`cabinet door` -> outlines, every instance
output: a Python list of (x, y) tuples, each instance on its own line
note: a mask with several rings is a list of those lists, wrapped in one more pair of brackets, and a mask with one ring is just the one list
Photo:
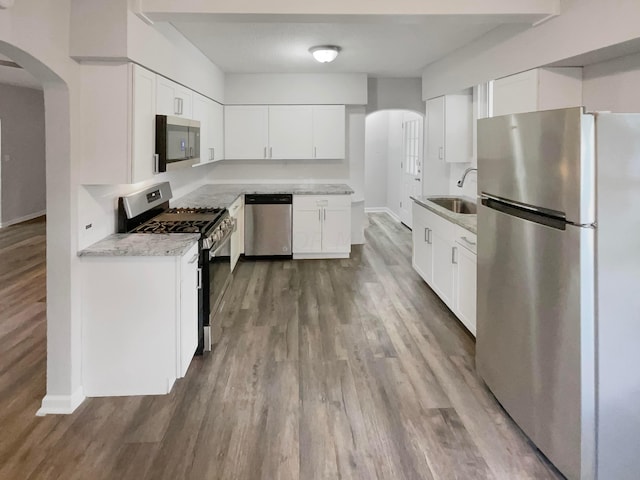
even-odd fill
[(496, 116), (527, 112), (532, 112), (538, 110), (538, 70), (535, 69), (495, 80), (493, 86), (493, 115)]
[(329, 105), (325, 106), (313, 106), (313, 157), (321, 159), (341, 159), (345, 158), (345, 140), (346, 136), (345, 123), (345, 105)]
[(156, 97), (156, 74), (134, 64), (133, 69), (133, 101), (132, 108), (131, 157), (131, 183), (135, 183), (150, 179), (154, 176), (155, 155), (155, 119)]
[(473, 123), (473, 99), (472, 90), (468, 90), (468, 93), (452, 94), (445, 97), (445, 115), (444, 119), (445, 129), (444, 152), (444, 160), (448, 163), (467, 163), (472, 161)]
[(351, 211), (350, 207), (337, 207), (327, 206), (322, 209), (322, 252), (329, 253), (341, 253), (350, 252), (351, 248)]
[(432, 246), (432, 229), (428, 220), (428, 212), (422, 207), (413, 202), (412, 213), (413, 227), (412, 231), (413, 251), (413, 267), (429, 285), (432, 283), (433, 271)]
[(446, 234), (436, 227), (431, 233), (433, 266), (433, 274), (431, 287), (450, 308), (454, 309), (453, 299), (454, 281), (454, 244)]
[(200, 273), (198, 269), (198, 260), (199, 256), (197, 244), (181, 260), (180, 277), (180, 321), (179, 352), (179, 368), (178, 377), (182, 377), (186, 374), (187, 370), (196, 350), (198, 342), (198, 289), (200, 278)]
[(313, 148), (313, 135), (312, 108), (309, 106), (301, 106), (269, 106), (269, 158), (280, 159), (307, 159), (312, 158)]
[(267, 158), (269, 138), (268, 120), (269, 115), (267, 106), (224, 106), (224, 122), (225, 126), (224, 137), (225, 159), (262, 159)]
[(204, 162), (211, 161), (213, 156), (212, 145), (212, 137), (213, 137), (210, 107), (210, 103), (214, 103), (212, 101), (201, 95), (195, 94), (193, 98), (192, 118), (200, 122), (200, 162)]
[(445, 156), (444, 140), (445, 132), (445, 97), (437, 97), (426, 102), (427, 120), (427, 159), (430, 161), (444, 160)]
[(313, 196), (297, 195), (293, 197), (292, 228), (292, 253), (322, 253), (322, 207), (327, 206), (324, 202), (323, 197)]
[(175, 97), (177, 102), (177, 106), (179, 110), (177, 115), (182, 116), (186, 118), (193, 118), (193, 96), (194, 92), (189, 89), (178, 84), (174, 84), (175, 86)]
[(157, 78), (156, 105), (156, 112), (160, 115), (177, 115), (179, 111), (179, 106), (175, 96), (175, 84), (170, 80), (158, 75)]
[(212, 160), (216, 161), (224, 159), (224, 110), (222, 105), (214, 101), (210, 101), (210, 113), (211, 135)]
[(477, 270), (477, 255), (459, 244), (457, 244), (457, 255), (455, 269), (455, 283), (456, 287), (455, 296), (455, 306), (454, 310), (458, 317), (471, 333), (475, 336), (476, 332), (476, 306), (477, 284), (476, 274)]

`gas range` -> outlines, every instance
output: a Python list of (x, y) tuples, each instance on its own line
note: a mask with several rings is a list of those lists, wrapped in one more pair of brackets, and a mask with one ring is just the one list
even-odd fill
[(149, 234), (200, 233), (198, 299), (198, 330), (199, 334), (197, 355), (212, 349), (212, 321), (232, 277), (230, 261), (230, 250), (231, 238), (236, 229), (236, 221), (225, 208), (169, 208), (169, 201), (172, 197), (171, 189), (168, 181), (148, 188), (141, 191), (119, 198), (118, 207), (118, 232), (123, 233)]

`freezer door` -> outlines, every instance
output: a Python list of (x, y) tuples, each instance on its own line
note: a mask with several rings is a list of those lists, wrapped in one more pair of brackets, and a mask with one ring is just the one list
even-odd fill
[(595, 185), (594, 120), (592, 115), (583, 115), (581, 107), (502, 116), (478, 120), (478, 187), (480, 192), (543, 209), (577, 224), (595, 224)]
[[(522, 218), (486, 206), (480, 205), (478, 216), (478, 260), (477, 333), (476, 356), (478, 372), (501, 404), (535, 444), (568, 478), (591, 478), (588, 473), (593, 471), (593, 413), (594, 407), (593, 378), (594, 372), (593, 345), (593, 252), (594, 230), (555, 222), (554, 226), (543, 224), (544, 219)], [(591, 455), (582, 455), (591, 449)]]

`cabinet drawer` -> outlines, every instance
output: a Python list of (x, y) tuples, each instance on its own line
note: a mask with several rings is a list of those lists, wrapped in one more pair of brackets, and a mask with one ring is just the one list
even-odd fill
[(351, 200), (350, 195), (294, 195), (293, 200), (294, 209), (299, 208), (307, 209), (314, 208), (321, 208), (325, 207), (334, 208), (342, 208), (351, 207)]
[(475, 254), (477, 253), (477, 235), (469, 231), (462, 227), (457, 226), (456, 235), (456, 243), (470, 251)]

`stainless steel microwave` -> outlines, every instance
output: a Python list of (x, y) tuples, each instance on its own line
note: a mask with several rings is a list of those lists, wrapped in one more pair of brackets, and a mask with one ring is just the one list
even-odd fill
[(157, 173), (169, 171), (190, 166), (198, 162), (200, 157), (200, 122), (195, 120), (187, 119), (181, 117), (162, 115), (156, 115), (156, 141), (155, 172)]

